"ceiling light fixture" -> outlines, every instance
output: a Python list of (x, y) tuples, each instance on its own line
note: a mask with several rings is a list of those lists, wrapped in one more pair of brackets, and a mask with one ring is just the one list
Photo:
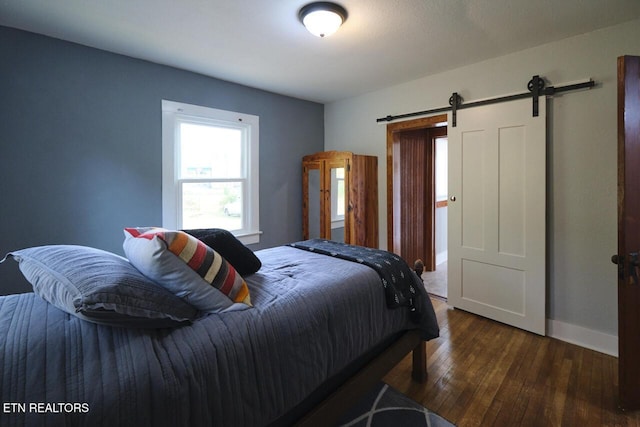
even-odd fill
[(347, 20), (347, 11), (341, 6), (335, 3), (329, 2), (314, 2), (302, 7), (299, 12), (299, 18), (308, 31), (319, 37), (324, 37), (332, 34)]

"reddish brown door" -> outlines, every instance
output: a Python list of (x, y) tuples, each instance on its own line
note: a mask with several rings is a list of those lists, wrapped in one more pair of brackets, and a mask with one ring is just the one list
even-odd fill
[(431, 258), (435, 259), (433, 242), (434, 216), (435, 210), (433, 196), (431, 191), (433, 176), (433, 148), (428, 139), (428, 128), (401, 132), (397, 134), (398, 139), (394, 144), (394, 157), (399, 167), (394, 169), (394, 180), (397, 184), (399, 196), (398, 202), (394, 207), (394, 217), (398, 222), (400, 232), (395, 235), (394, 248), (396, 253), (400, 254), (411, 266), (416, 259), (423, 259), (428, 270), (434, 270), (435, 265), (431, 265)]
[(620, 407), (625, 410), (640, 409), (640, 266), (639, 262), (640, 242), (640, 57), (625, 56), (618, 58), (618, 253), (613, 259), (618, 265), (619, 355), (619, 395)]
[(439, 124), (446, 120), (446, 115), (388, 125), (387, 130), (388, 170), (389, 246), (390, 250), (400, 255), (411, 265), (418, 259), (422, 259), (427, 271), (435, 271), (435, 158), (434, 154), (436, 137), (446, 136), (447, 128)]

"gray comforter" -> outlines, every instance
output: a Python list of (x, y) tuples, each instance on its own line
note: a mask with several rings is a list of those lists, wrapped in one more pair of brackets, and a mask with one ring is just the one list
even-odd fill
[[(89, 323), (57, 309), (33, 294), (9, 295), (0, 299), (0, 425), (52, 425), (255, 426), (268, 425), (296, 406), (317, 387), (381, 341), (404, 329), (416, 328), (405, 308), (388, 309), (378, 273), (366, 266), (289, 247), (279, 247), (256, 252), (263, 264), (259, 272), (247, 277), (254, 309), (210, 315), (181, 328), (153, 330), (121, 329)], [(420, 326), (426, 339), (437, 336), (438, 329), (430, 302), (425, 298), (428, 309)]]

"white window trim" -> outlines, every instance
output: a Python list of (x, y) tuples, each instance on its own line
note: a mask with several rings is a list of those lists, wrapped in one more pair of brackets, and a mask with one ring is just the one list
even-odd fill
[(246, 174), (246, 182), (245, 191), (249, 194), (243, 194), (243, 201), (246, 212), (244, 230), (234, 233), (237, 238), (245, 244), (258, 243), (261, 232), (259, 226), (259, 116), (216, 109), (172, 101), (162, 100), (162, 219), (163, 227), (171, 229), (179, 229), (178, 196), (176, 173), (179, 159), (177, 155), (175, 146), (177, 127), (176, 125), (181, 117), (186, 117), (190, 120), (199, 117), (210, 123), (215, 120), (225, 124), (241, 122), (248, 131), (249, 143), (247, 157)]

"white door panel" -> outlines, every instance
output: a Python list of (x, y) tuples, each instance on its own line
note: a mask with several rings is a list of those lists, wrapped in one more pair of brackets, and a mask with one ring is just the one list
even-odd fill
[(545, 257), (546, 235), (546, 149), (545, 102), (540, 102), (539, 117), (531, 117), (531, 99), (527, 99), (457, 111), (457, 127), (449, 127), (449, 261), (448, 300), (451, 305), (508, 324), (540, 334), (545, 334), (546, 274)]

